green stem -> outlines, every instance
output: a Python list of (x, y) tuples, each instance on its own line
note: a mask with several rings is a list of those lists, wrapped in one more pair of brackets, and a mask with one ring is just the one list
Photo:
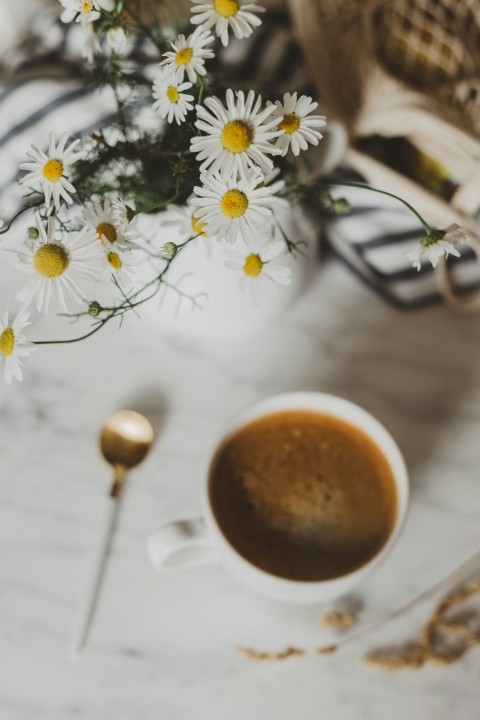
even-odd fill
[(429, 237), (432, 233), (433, 229), (430, 225), (411, 204), (402, 198), (392, 193), (376, 188), (370, 186), (366, 184), (349, 181), (332, 181), (322, 181), (327, 187), (336, 186), (354, 187), (371, 191), (393, 198), (401, 203), (409, 209), (417, 218), (425, 230), (426, 233)]
[(24, 206), (14, 215), (10, 221), (5, 227), (0, 230), (0, 235), (5, 233), (9, 231), (16, 219), (28, 210), (40, 207), (43, 203), (39, 202), (39, 203)]
[(145, 209), (140, 210), (135, 212), (135, 216), (136, 215), (143, 213), (150, 212), (154, 210), (160, 209), (174, 202), (178, 198), (179, 194), (179, 190), (177, 189), (175, 194), (173, 197), (166, 201), (158, 205), (153, 206)]
[[(113, 318), (117, 316), (122, 316), (126, 311), (131, 310), (153, 298), (157, 294), (164, 277), (169, 269), (172, 262), (186, 246), (202, 234), (200, 233), (189, 238), (178, 247), (176, 255), (172, 259), (168, 260), (163, 270), (154, 278), (130, 296), (125, 299), (123, 303), (113, 308), (104, 308), (110, 312), (105, 318), (99, 320), (97, 326), (87, 333), (81, 336), (64, 340), (54, 340), (32, 341), (34, 345), (45, 345), (70, 344), (84, 340), (90, 337), (100, 330), (103, 326)], [(158, 284), (158, 287), (148, 297), (132, 302), (136, 298), (143, 293), (154, 284)], [(75, 317), (81, 317), (78, 313)]]
[(197, 78), (199, 85), (199, 92), (197, 102), (199, 106), (202, 102), (205, 86), (202, 78), (197, 72)]
[(100, 330), (106, 322), (111, 319), (112, 315), (100, 321), (98, 325), (92, 330), (82, 336), (70, 339), (64, 340), (51, 340), (37, 341), (33, 341), (33, 344), (38, 345), (66, 344), (74, 343), (86, 339), (90, 337)]

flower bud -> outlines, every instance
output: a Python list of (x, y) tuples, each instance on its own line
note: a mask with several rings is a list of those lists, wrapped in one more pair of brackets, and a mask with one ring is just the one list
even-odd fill
[(93, 301), (89, 303), (88, 310), (88, 314), (92, 317), (97, 317), (103, 309), (101, 305), (96, 301)]
[(32, 226), (27, 229), (27, 234), (29, 239), (32, 240), (36, 240), (39, 236), (39, 232), (37, 228)]
[(350, 204), (346, 198), (340, 198), (336, 199), (332, 199), (331, 206), (333, 211), (337, 213), (343, 213), (347, 212), (350, 208)]
[(172, 242), (168, 242), (163, 245), (161, 249), (162, 255), (165, 259), (170, 260), (174, 258), (177, 252), (178, 246)]
[(136, 214), (135, 210), (129, 206), (130, 205), (125, 204), (125, 211), (127, 219), (129, 223), (132, 221)]

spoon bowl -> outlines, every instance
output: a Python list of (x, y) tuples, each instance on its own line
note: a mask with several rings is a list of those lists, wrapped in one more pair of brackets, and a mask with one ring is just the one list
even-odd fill
[(150, 449), (154, 438), (154, 431), (149, 421), (142, 415), (134, 411), (126, 410), (117, 412), (108, 418), (101, 432), (100, 441), (101, 451), (106, 461), (116, 468), (130, 469), (142, 462)]

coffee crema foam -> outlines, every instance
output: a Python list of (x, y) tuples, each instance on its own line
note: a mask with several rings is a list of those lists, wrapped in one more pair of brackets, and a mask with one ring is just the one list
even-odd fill
[(314, 581), (336, 578), (359, 568), (375, 556), (387, 541), (394, 527), (397, 510), (397, 494), (394, 478), (388, 462), (379, 448), (363, 431), (330, 415), (310, 411), (290, 410), (268, 415), (246, 424), (227, 438), (219, 448), (212, 462), (209, 485), (212, 507), (221, 530), (232, 546), (251, 563), (272, 574), (293, 580)]

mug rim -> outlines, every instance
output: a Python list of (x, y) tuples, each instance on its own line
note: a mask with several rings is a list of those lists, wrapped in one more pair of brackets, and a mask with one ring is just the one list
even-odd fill
[[(309, 596), (317, 590), (339, 590), (326, 595), (319, 595), (318, 599), (338, 596), (341, 592), (341, 586), (345, 584), (345, 593), (349, 590), (385, 558), (400, 534), (407, 513), (410, 492), (408, 472), (404, 458), (394, 438), (381, 422), (369, 412), (359, 405), (340, 396), (316, 391), (301, 391), (276, 394), (262, 398), (249, 404), (229, 418), (208, 459), (207, 471), (203, 483), (203, 511), (209, 527), (219, 544), (219, 549), (228, 567), (242, 571), (247, 571), (250, 577), (249, 585), (256, 590), (254, 577), (271, 587), (264, 594), (272, 596), (275, 587), (285, 589), (294, 595), (289, 600), (295, 600), (295, 593)], [(395, 521), (387, 540), (374, 556), (358, 568), (333, 578), (318, 580), (296, 580), (273, 574), (259, 567), (242, 555), (229, 540), (221, 528), (211, 505), (210, 494), (210, 479), (213, 460), (222, 443), (238, 429), (256, 419), (273, 414), (283, 410), (308, 410), (333, 416), (356, 427), (367, 435), (378, 447), (387, 461), (394, 479), (397, 498), (397, 511)], [(301, 598), (301, 603), (309, 598)], [(352, 415), (360, 421), (352, 419)]]

